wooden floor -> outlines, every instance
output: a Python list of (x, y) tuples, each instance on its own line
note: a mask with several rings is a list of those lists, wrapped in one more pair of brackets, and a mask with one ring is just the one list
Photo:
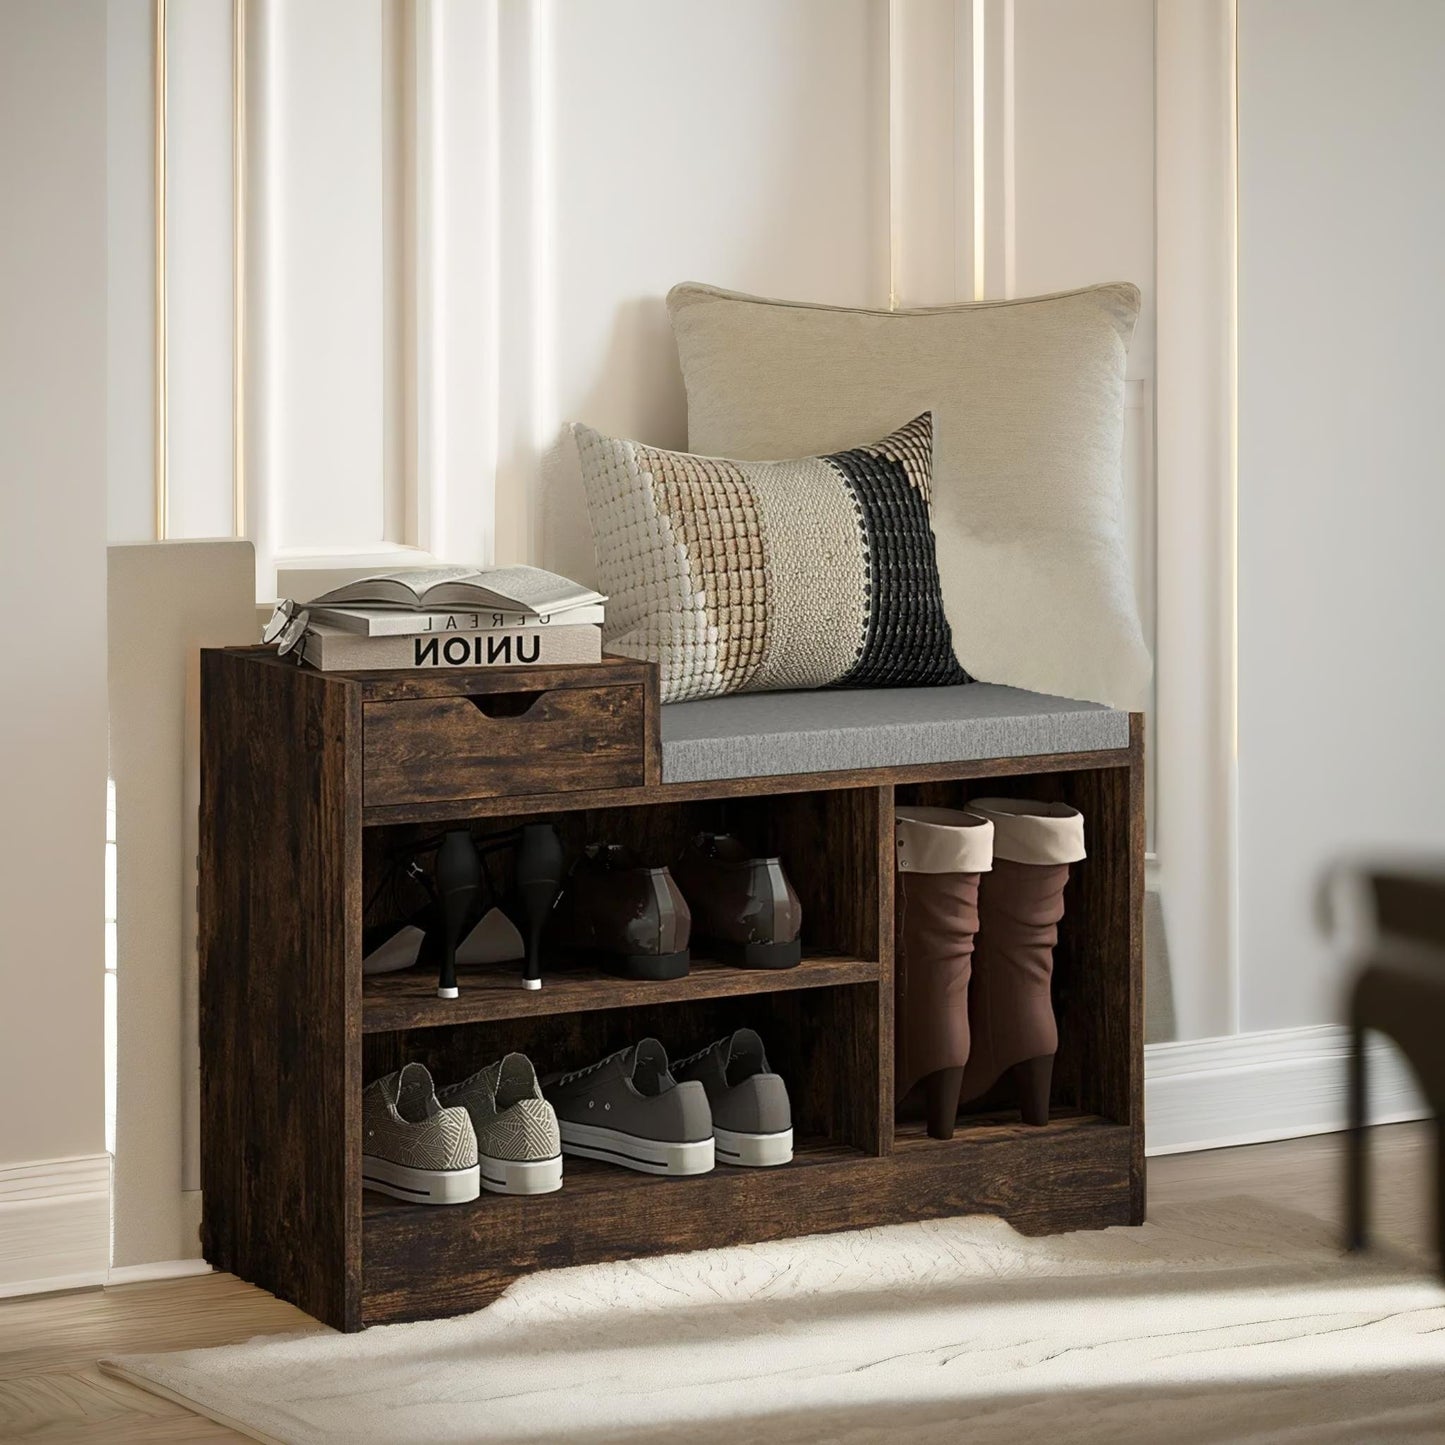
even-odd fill
[[(262, 1334), (323, 1328), (298, 1311), (226, 1274), (0, 1302), (0, 1440), (106, 1442), (110, 1445), (243, 1439), (179, 1406), (100, 1374), (95, 1361), (108, 1355), (232, 1343)], [(1150, 1160), (1149, 1193), (1151, 1207), (1246, 1193), (1335, 1222), (1340, 1194), (1340, 1135)], [(1428, 1257), (1431, 1220), (1429, 1176), (1433, 1166), (1432, 1128), (1409, 1123), (1375, 1130), (1374, 1212), (1380, 1238)]]

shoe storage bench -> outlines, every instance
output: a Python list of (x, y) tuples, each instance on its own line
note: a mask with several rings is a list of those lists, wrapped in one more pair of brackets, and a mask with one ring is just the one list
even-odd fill
[[(203, 651), (200, 899), (203, 1242), (205, 1258), (343, 1330), (476, 1309), (520, 1275), (540, 1268), (976, 1212), (1000, 1215), (1031, 1234), (1141, 1222), (1144, 1215), (1142, 1088), (1143, 771), (1141, 718), (995, 687), (744, 697), (658, 708), (654, 670), (627, 659), (559, 669), (320, 674), (256, 648)], [(539, 818), (555, 823), (569, 849), (606, 837), (667, 863), (698, 828), (727, 828), (782, 859), (804, 906), (803, 962), (791, 971), (744, 971), (694, 956), (688, 977), (657, 983), (545, 968), (539, 992), (520, 988), (520, 964), (461, 973), (459, 999), (442, 1001), (422, 970), (362, 979), (362, 915), (387, 855), (445, 824), (492, 831)], [(448, 1083), (517, 1048), (544, 1070), (577, 1067), (651, 1033), (677, 1057), (745, 1023), (758, 1029), (791, 1094), (797, 1151), (790, 1165), (665, 1180), (569, 1156), (562, 1191), (532, 1198), (485, 1193), (474, 1204), (426, 1208), (362, 1191), (362, 1083), (417, 1058)], [(1069, 802), (1084, 812), (1089, 856), (1072, 875), (1054, 970), (1060, 1041), (1048, 1126), (1023, 1126), (1005, 1085), (944, 1142), (893, 1116), (894, 804), (959, 804), (986, 791)]]

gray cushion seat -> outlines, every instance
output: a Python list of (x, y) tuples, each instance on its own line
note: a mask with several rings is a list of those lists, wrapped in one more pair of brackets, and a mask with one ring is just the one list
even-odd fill
[(993, 684), (978, 683), (956, 687), (756, 693), (670, 704), (661, 709), (663, 781), (675, 783), (1118, 749), (1129, 746), (1129, 715), (1105, 706), (1044, 695)]

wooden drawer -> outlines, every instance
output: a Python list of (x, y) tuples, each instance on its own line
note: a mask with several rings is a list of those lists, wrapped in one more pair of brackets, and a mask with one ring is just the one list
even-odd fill
[(638, 684), (546, 688), (542, 687), (363, 702), (363, 788), (366, 807), (640, 786), (645, 782), (644, 687)]

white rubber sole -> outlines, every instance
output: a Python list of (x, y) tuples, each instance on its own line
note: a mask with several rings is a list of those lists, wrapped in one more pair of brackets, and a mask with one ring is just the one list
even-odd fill
[(793, 1156), (793, 1129), (769, 1134), (757, 1134), (731, 1131), (715, 1126), (714, 1133), (716, 1161), (721, 1164), (752, 1167), (773, 1167), (789, 1163)]
[(486, 1191), (514, 1195), (536, 1195), (560, 1190), (563, 1182), (563, 1160), (560, 1154), (549, 1159), (530, 1161), (504, 1160), (481, 1154), (479, 1160), (481, 1188)]
[(406, 1166), (378, 1157), (363, 1154), (362, 1159), (362, 1177), (364, 1187), (382, 1192), (396, 1198), (422, 1204), (444, 1205), (466, 1203), (477, 1199), (481, 1191), (480, 1172), (478, 1166), (448, 1171), (425, 1170)]
[(564, 1153), (611, 1163), (640, 1172), (662, 1175), (693, 1175), (711, 1172), (715, 1163), (714, 1139), (677, 1143), (647, 1139), (610, 1128), (559, 1121)]

